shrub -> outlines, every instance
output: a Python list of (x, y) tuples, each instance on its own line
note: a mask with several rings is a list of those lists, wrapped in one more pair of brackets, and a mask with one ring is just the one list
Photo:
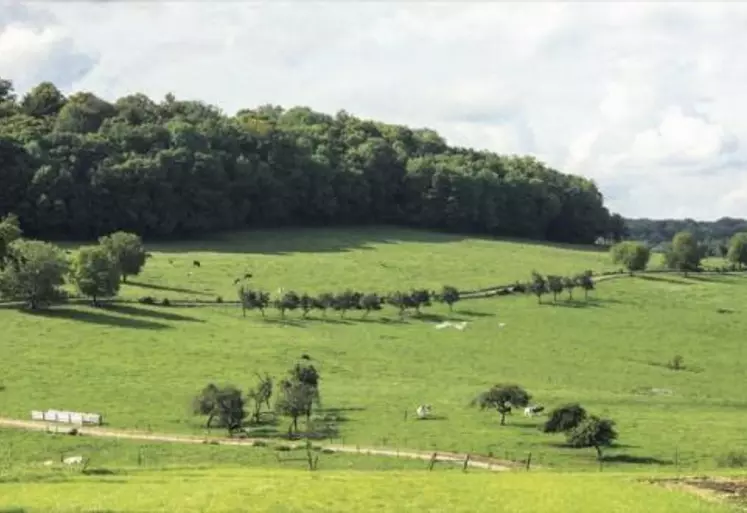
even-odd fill
[(139, 298), (138, 301), (141, 304), (154, 305), (158, 301), (153, 297), (149, 296), (146, 296)]
[(735, 451), (731, 451), (726, 454), (721, 456), (722, 457), (717, 458), (717, 466), (724, 468), (742, 468), (747, 467), (747, 453), (741, 451), (739, 452)]
[(164, 298), (161, 302), (161, 305), (164, 306), (171, 306), (171, 303), (169, 299), (168, 298)]

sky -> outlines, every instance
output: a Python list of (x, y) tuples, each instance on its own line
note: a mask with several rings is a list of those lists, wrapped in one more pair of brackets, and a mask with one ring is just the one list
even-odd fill
[(715, 219), (724, 216), (747, 217), (747, 57), (747, 3), (603, 2), (398, 2), (342, 0), (320, 3), (309, 0), (250, 2), (224, 0), (175, 2), (92, 2), (0, 0), (0, 77), (12, 79), (19, 94), (42, 81), (52, 81), (65, 92), (86, 90), (110, 100), (139, 91), (159, 100), (170, 91), (179, 98), (201, 100), (220, 106), (228, 113), (269, 103), (286, 107), (305, 106), (331, 114), (343, 109), (355, 115), (387, 122), (437, 129), (450, 143), (503, 153), (535, 155), (553, 168), (594, 179), (610, 209), (628, 217)]

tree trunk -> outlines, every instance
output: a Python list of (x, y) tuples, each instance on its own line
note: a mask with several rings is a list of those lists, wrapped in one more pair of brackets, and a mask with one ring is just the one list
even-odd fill
[(212, 421), (213, 421), (215, 416), (214, 414), (210, 414), (207, 421), (206, 426), (207, 430), (211, 428)]
[(448, 305), (450, 313), (454, 312), (453, 311), (453, 303), (449, 302), (451, 303), (448, 303)]
[(123, 283), (127, 283), (127, 275), (123, 273), (122, 276), (122, 281)]
[(367, 318), (367, 317), (370, 312), (370, 310), (366, 309), (362, 317), (363, 318)]
[(501, 418), (500, 425), (503, 426), (505, 425), (505, 421), (506, 413), (502, 412), (501, 413)]
[(597, 457), (598, 461), (602, 461), (603, 454), (602, 453), (601, 447), (597, 446), (594, 447), (597, 453)]

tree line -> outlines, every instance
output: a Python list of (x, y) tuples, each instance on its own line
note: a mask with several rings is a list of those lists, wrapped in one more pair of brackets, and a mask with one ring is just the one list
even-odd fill
[(469, 233), (476, 233), (588, 244), (600, 237), (619, 241), (624, 231), (623, 218), (604, 207), (602, 194), (591, 180), (560, 172), (529, 156), (509, 156), (448, 145), (437, 132), (361, 119), (342, 111), (332, 116), (303, 107), (285, 108), (269, 105), (240, 110), (232, 117), (203, 102), (178, 100), (169, 93), (160, 103), (142, 94), (132, 94), (109, 102), (87, 91), (64, 96), (52, 83), (43, 82), (19, 98), (9, 81), (0, 79), (0, 167), (4, 182), (0, 194), (0, 216), (16, 213), (25, 232), (37, 238), (71, 238), (88, 240), (117, 231), (137, 232), (145, 237), (178, 237), (224, 229), (297, 225), (340, 225), (382, 223)]
[(725, 256), (731, 237), (740, 232), (747, 232), (747, 220), (725, 217), (714, 221), (697, 221), (690, 219), (677, 220), (673, 219), (655, 220), (643, 218), (639, 219), (625, 219), (625, 225), (624, 238), (643, 242), (655, 249), (665, 251), (674, 237), (677, 233), (686, 231), (692, 234), (704, 247), (708, 256)]
[[(686, 275), (690, 272), (702, 271), (702, 259), (712, 255), (708, 245), (698, 240), (696, 235), (688, 231), (682, 231), (675, 234), (664, 250), (664, 261), (667, 268), (672, 270), (679, 271)], [(651, 254), (651, 248), (643, 242), (633, 240), (620, 242), (612, 246), (610, 250), (613, 262), (622, 265), (632, 274), (637, 271), (643, 271), (647, 268)], [(747, 265), (747, 231), (733, 234), (729, 240), (719, 245), (718, 256), (724, 259), (732, 265), (727, 270), (743, 270)]]

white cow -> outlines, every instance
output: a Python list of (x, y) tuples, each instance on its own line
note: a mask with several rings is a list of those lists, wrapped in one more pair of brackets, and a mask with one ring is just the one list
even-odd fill
[(540, 405), (530, 405), (524, 409), (524, 415), (528, 417), (532, 417), (544, 411), (544, 407)]
[(430, 415), (431, 411), (431, 405), (428, 404), (417, 406), (416, 413), (419, 419), (425, 419)]
[(82, 464), (84, 460), (83, 456), (73, 456), (65, 458), (64, 457), (63, 463), (67, 465), (73, 465)]

